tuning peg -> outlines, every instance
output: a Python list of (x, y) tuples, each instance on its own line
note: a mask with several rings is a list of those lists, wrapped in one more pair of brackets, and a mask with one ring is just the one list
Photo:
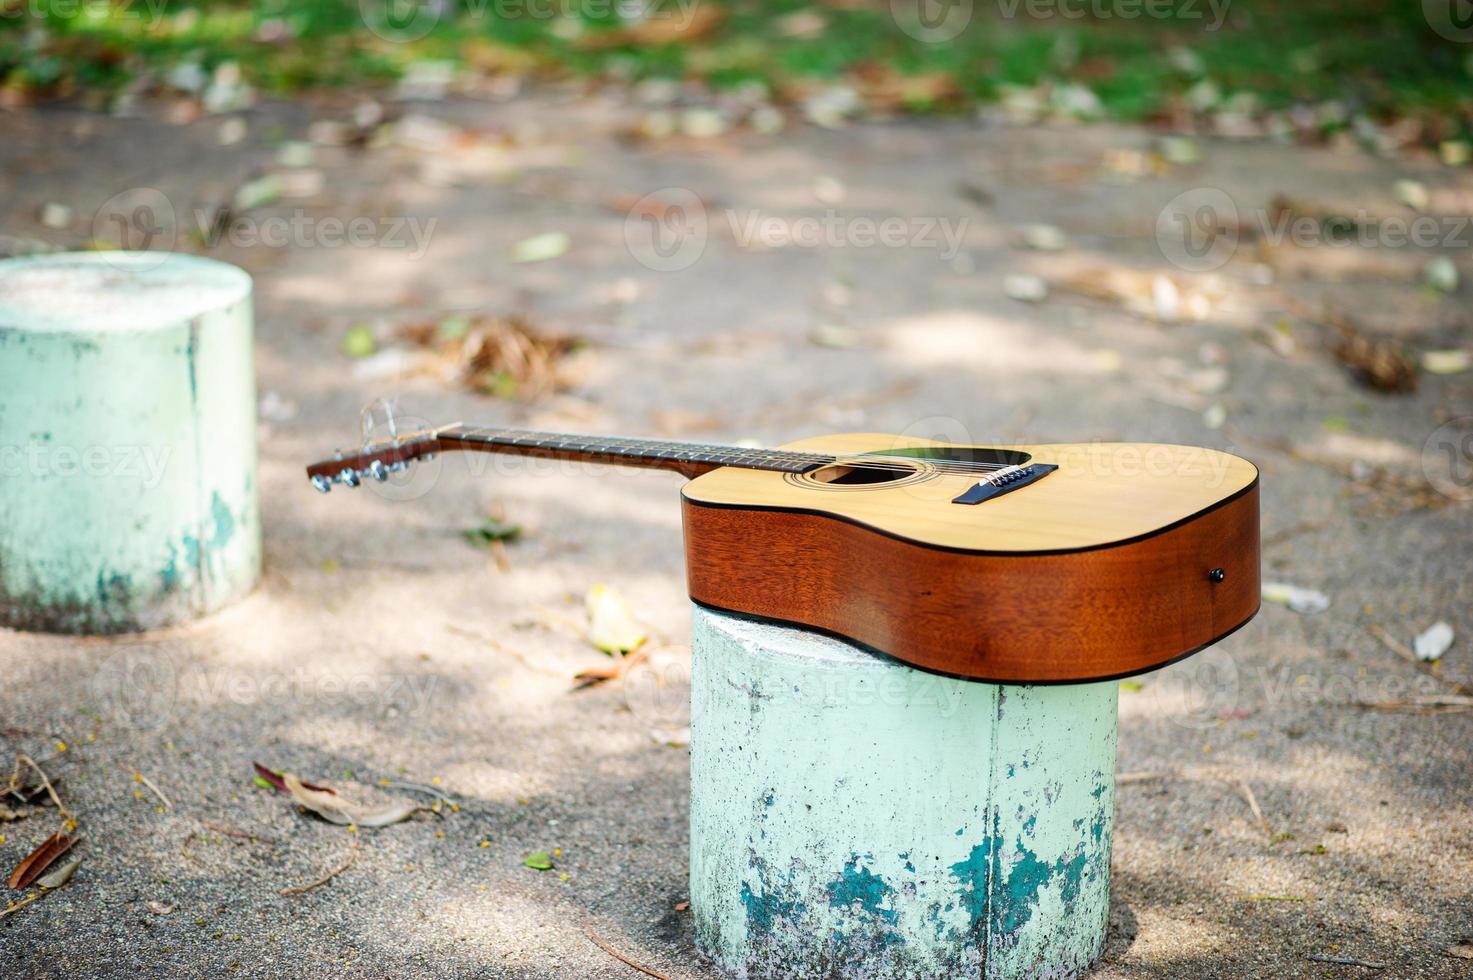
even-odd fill
[(317, 490), (322, 493), (328, 493), (331, 489), (332, 481), (328, 478), (320, 474), (311, 477), (311, 485)]
[(345, 467), (338, 475), (335, 481), (351, 487), (356, 487), (360, 485), (361, 480), (358, 472), (350, 467)]
[(366, 472), (378, 482), (385, 482), (388, 478), (388, 468), (380, 459), (374, 459), (370, 464)]

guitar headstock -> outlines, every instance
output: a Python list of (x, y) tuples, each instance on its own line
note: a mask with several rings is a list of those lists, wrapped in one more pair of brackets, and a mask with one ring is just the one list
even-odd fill
[(440, 447), (437, 439), (431, 436), (398, 442), (389, 442), (367, 445), (354, 453), (337, 452), (330, 458), (307, 466), (307, 475), (313, 487), (323, 493), (329, 492), (335, 484), (355, 488), (369, 478), (383, 483), (392, 474), (405, 471), (413, 461), (431, 459)]
[(396, 418), (390, 403), (380, 398), (364, 409), (362, 416), (363, 446), (355, 452), (337, 451), (331, 458), (309, 465), (306, 473), (313, 487), (323, 493), (329, 492), (335, 484), (355, 488), (369, 479), (385, 483), (392, 474), (403, 472), (416, 460), (428, 460), (441, 450), (439, 434), (453, 426), (414, 429), (406, 433), (400, 433), (401, 420)]

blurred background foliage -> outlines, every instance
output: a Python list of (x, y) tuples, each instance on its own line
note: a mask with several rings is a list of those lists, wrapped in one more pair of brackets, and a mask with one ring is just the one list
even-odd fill
[(0, 0), (0, 100), (12, 105), (67, 98), (104, 108), (122, 92), (201, 86), (224, 66), (231, 77), (270, 95), (349, 85), (387, 85), (430, 64), (457, 77), (585, 79), (607, 85), (667, 78), (723, 90), (757, 90), (778, 104), (799, 104), (821, 86), (844, 83), (867, 112), (963, 112), (986, 105), (1144, 122), (1224, 111), (1247, 118), (1314, 106), (1311, 128), (1324, 134), (1368, 121), (1415, 120), (1429, 142), (1466, 137), (1473, 112), (1473, 47), (1438, 36), (1418, 2), (1198, 0), (948, 0), (968, 20), (960, 35), (940, 41), (912, 28), (902, 0), (572, 0), (328, 0)]

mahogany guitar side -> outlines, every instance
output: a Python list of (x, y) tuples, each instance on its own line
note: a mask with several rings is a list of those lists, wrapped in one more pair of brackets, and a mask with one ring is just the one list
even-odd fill
[[(1072, 482), (1057, 473), (1018, 493), (971, 508), (942, 499), (955, 488), (953, 477), (937, 476), (946, 491), (926, 501), (917, 486), (852, 495), (824, 493), (783, 475), (717, 470), (688, 484), (681, 496), (690, 598), (706, 606), (829, 631), (928, 670), (993, 682), (1046, 683), (1106, 680), (1153, 669), (1195, 652), (1243, 626), (1257, 611), (1260, 599), (1258, 482), (1256, 468), (1235, 456), (1180, 447), (1136, 447), (1207, 455), (1196, 473), (1186, 464), (1159, 475), (1120, 472)], [(881, 436), (842, 436), (794, 444), (806, 450), (828, 445), (851, 453)], [(1088, 447), (1018, 447), (1043, 462)], [(1028, 525), (1027, 515), (1053, 508), (1056, 518), (1047, 530)], [(1067, 504), (1071, 492), (1088, 495)]]

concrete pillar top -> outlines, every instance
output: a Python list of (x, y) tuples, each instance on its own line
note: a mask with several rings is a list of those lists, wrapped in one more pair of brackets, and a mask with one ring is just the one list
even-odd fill
[(843, 667), (847, 669), (896, 670), (909, 672), (915, 669), (885, 655), (829, 635), (775, 623), (762, 621), (731, 613), (717, 613), (713, 612), (705, 621), (713, 631), (723, 634), (735, 642), (797, 660), (813, 662), (815, 666)]
[(237, 267), (206, 258), (171, 253), (138, 251), (101, 251), (33, 256), (0, 263), (0, 329), (22, 329), (28, 332), (105, 332), (161, 329), (233, 305), (250, 296), (252, 285), (250, 276)]

